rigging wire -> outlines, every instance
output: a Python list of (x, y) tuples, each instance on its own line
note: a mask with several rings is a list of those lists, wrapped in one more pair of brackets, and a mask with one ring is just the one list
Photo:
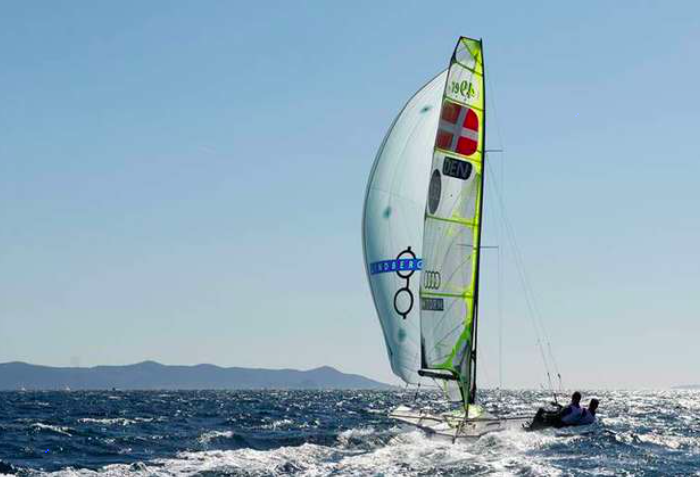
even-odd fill
[(503, 294), (502, 279), (503, 281), (501, 254), (502, 243), (501, 236), (501, 225), (494, 208), (489, 207), (486, 212), (488, 216), (489, 224), (494, 224), (497, 232), (496, 241), (498, 245), (493, 246), (487, 245), (480, 247), (484, 249), (496, 250), (496, 296), (497, 338), (497, 346), (496, 346), (498, 357), (496, 364), (497, 372), (497, 380), (492, 380), (488, 367), (481, 367), (480, 371), (484, 376), (486, 382), (493, 383), (496, 387), (496, 394), (495, 399), (499, 406), (502, 404), (503, 374)]
[(416, 402), (419, 394), (421, 383), (419, 382), (417, 386), (413, 401)]
[[(535, 332), (536, 341), (542, 362), (545, 368), (550, 391), (553, 391), (552, 381), (551, 377), (552, 373), (551, 369), (542, 338), (544, 334), (542, 330), (542, 326), (533, 303), (533, 298), (527, 277), (524, 271), (524, 262), (515, 238), (514, 231), (508, 219), (507, 214), (501, 201), (500, 191), (494, 181), (491, 181), (491, 185), (498, 199), (501, 213), (500, 217), (506, 232), (506, 236), (516, 265), (517, 274), (524, 292), (526, 305), (529, 312), (530, 320)], [(487, 162), (487, 167), (490, 167)]]
[[(502, 402), (503, 376), (503, 298), (503, 273), (502, 264), (501, 247), (499, 246), (497, 253), (497, 304), (498, 326), (498, 350), (499, 358), (498, 363), (499, 385), (497, 398), (500, 406)], [(501, 242), (502, 231), (499, 223), (498, 231), (499, 239), (499, 245)]]
[[(536, 295), (525, 270), (523, 256), (518, 244), (514, 229), (508, 217), (505, 206), (505, 151), (501, 157), (500, 177), (503, 190), (495, 182), (491, 161), (484, 161), (489, 171), (490, 183), (497, 196), (502, 227), (499, 227), (499, 234), (504, 228), (516, 266), (517, 274), (523, 289), (531, 323), (535, 332), (539, 352), (546, 372), (549, 389), (554, 395), (556, 402), (556, 395), (552, 383), (552, 367), (558, 379), (560, 393), (563, 387), (561, 374), (551, 346), (551, 341), (547, 332), (537, 301)], [(495, 123), (500, 149), (503, 149), (503, 142), (498, 114), (494, 114)], [(492, 110), (496, 112), (495, 94), (490, 94)], [(490, 76), (486, 78), (490, 90), (494, 91)], [(500, 253), (499, 249), (499, 287), (501, 286)], [(499, 354), (501, 353), (502, 340), (499, 329)], [(502, 318), (499, 311), (499, 328), (502, 326)], [(499, 379), (502, 379), (501, 371), (499, 368)], [(499, 307), (500, 305), (500, 291), (499, 293)], [(501, 356), (498, 361), (503, 361)]]

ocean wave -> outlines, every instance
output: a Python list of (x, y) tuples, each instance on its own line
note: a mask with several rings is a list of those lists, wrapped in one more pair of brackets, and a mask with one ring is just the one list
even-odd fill
[[(249, 449), (194, 451), (180, 452), (174, 458), (156, 459), (150, 462), (130, 465), (109, 465), (95, 471), (87, 469), (66, 469), (47, 475), (51, 477), (117, 477), (163, 476), (184, 477), (203, 475), (279, 476), (292, 474), (303, 476), (338, 475), (365, 475), (410, 476), (439, 474), (448, 475), (464, 475), (472, 472), (493, 475), (511, 475), (512, 469), (517, 469), (525, 475), (538, 476), (559, 476), (562, 472), (527, 455), (526, 451), (539, 444), (541, 437), (526, 436), (522, 433), (503, 433), (497, 437), (483, 438), (473, 443), (452, 443), (428, 438), (419, 431), (398, 433), (384, 445), (379, 445), (363, 450), (307, 444), (295, 447), (284, 447), (268, 450)], [(370, 428), (344, 430), (341, 440), (371, 437), (376, 431)], [(208, 433), (210, 437), (219, 436), (227, 433)]]
[(78, 422), (88, 424), (116, 425), (126, 426), (134, 424), (142, 423), (146, 423), (153, 422), (155, 418), (144, 418), (136, 417), (134, 418), (82, 418), (78, 420)]
[(44, 431), (51, 432), (68, 436), (72, 436), (75, 431), (69, 427), (61, 426), (46, 424), (39, 422), (31, 424), (31, 428), (39, 432)]
[(261, 426), (263, 429), (267, 429), (276, 430), (284, 428), (288, 428), (294, 425), (294, 420), (287, 418), (283, 418), (285, 419), (281, 419), (273, 420), (272, 422), (265, 424)]
[(234, 435), (233, 431), (208, 431), (201, 435), (198, 440), (202, 444), (209, 444), (213, 440), (221, 438), (230, 438)]
[[(162, 393), (120, 393), (121, 401), (105, 399), (108, 393), (81, 396), (75, 393), (47, 393), (41, 398), (62, 411), (49, 418), (45, 408), (26, 406), (28, 395), (9, 393), (3, 396), (5, 409), (0, 437), (0, 459), (18, 469), (18, 477), (191, 477), (294, 475), (304, 476), (341, 475), (513, 475), (530, 476), (651, 475), (699, 477), (700, 436), (693, 413), (700, 408), (700, 395), (678, 394), (679, 402), (669, 405), (676, 393), (626, 392), (597, 393), (603, 397), (600, 424), (589, 428), (525, 432), (519, 429), (489, 434), (473, 441), (455, 443), (434, 439), (413, 427), (398, 424), (386, 416), (398, 404), (417, 401), (417, 406), (441, 406), (438, 393), (372, 392), (227, 392), (180, 392), (167, 393), (168, 400), (158, 396)], [(484, 404), (510, 413), (528, 411), (524, 403), (548, 398), (547, 393), (510, 391), (500, 394), (481, 392)]]

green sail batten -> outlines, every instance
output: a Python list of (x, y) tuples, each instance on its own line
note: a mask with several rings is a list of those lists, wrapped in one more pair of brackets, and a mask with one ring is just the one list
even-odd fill
[(452, 223), (472, 228), (478, 226), (478, 221), (475, 219), (471, 220), (467, 219), (455, 218), (451, 218), (439, 217), (426, 214), (426, 219)]
[(471, 105), (456, 98), (450, 98), (450, 101), (458, 104), (463, 106), (467, 106), (471, 108), (480, 112), (481, 112), (485, 111), (483, 109), (477, 106), (473, 105)]
[(469, 161), (475, 165), (481, 165), (481, 158), (484, 155), (480, 151), (471, 156), (462, 155), (456, 152), (437, 147), (436, 146), (436, 151), (443, 153), (448, 155), (455, 156), (463, 160)]
[(473, 295), (469, 292), (465, 291), (464, 293), (455, 293), (437, 292), (421, 291), (419, 296), (424, 297), (436, 297), (459, 298), (473, 298)]

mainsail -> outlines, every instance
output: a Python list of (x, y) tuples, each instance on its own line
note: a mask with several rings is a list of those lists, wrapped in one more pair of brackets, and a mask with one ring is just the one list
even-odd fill
[(451, 60), (442, 98), (439, 123), (432, 153), (432, 166), (428, 172), (427, 201), (424, 213), (423, 259), (420, 289), (420, 306), (422, 353), (421, 368), (426, 369), (441, 370), (445, 375), (458, 380), (465, 404), (473, 402), (475, 390), (475, 367), (476, 351), (475, 340), (482, 213), (484, 161), (485, 97), (482, 45), (480, 41), (462, 37), (458, 42)]
[(430, 434), (452, 440), (477, 438), (487, 433), (509, 429), (520, 429), (530, 418), (494, 416), (474, 405), (476, 392), (477, 327), (485, 162), (485, 89), (482, 41), (461, 37), (458, 42), (447, 71), (437, 76), (411, 99), (394, 121), (377, 154), (368, 183), (363, 218), (363, 241), (366, 270), (393, 371), (408, 383), (418, 383), (421, 377), (435, 378), (449, 399), (460, 401), (464, 407), (448, 412), (399, 405), (388, 415), (401, 422), (416, 426)]
[(420, 326), (418, 298), (422, 258), (424, 214), (428, 184), (426, 173), (430, 166), (438, 123), (441, 100), (447, 73), (443, 72), (432, 80), (411, 98), (393, 122), (377, 154), (369, 179), (365, 200), (363, 222), (363, 244), (367, 274), (393, 372), (407, 383), (418, 383), (420, 378), (417, 373), (420, 367)]

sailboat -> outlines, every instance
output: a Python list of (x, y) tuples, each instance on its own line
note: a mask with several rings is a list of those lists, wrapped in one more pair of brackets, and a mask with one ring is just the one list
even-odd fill
[(389, 416), (430, 433), (452, 439), (471, 438), (525, 423), (526, 418), (506, 419), (490, 415), (477, 405), (477, 340), (485, 163), (486, 92), (482, 41), (460, 36), (451, 58), (449, 68), (431, 80), (409, 100), (393, 122), (380, 147), (370, 174), (365, 199), (363, 221), (363, 249), (368, 280), (383, 333), (392, 371), (408, 384), (419, 384), (423, 378), (434, 379), (448, 399), (461, 403), (456, 411), (438, 414), (405, 406), (395, 408)]

